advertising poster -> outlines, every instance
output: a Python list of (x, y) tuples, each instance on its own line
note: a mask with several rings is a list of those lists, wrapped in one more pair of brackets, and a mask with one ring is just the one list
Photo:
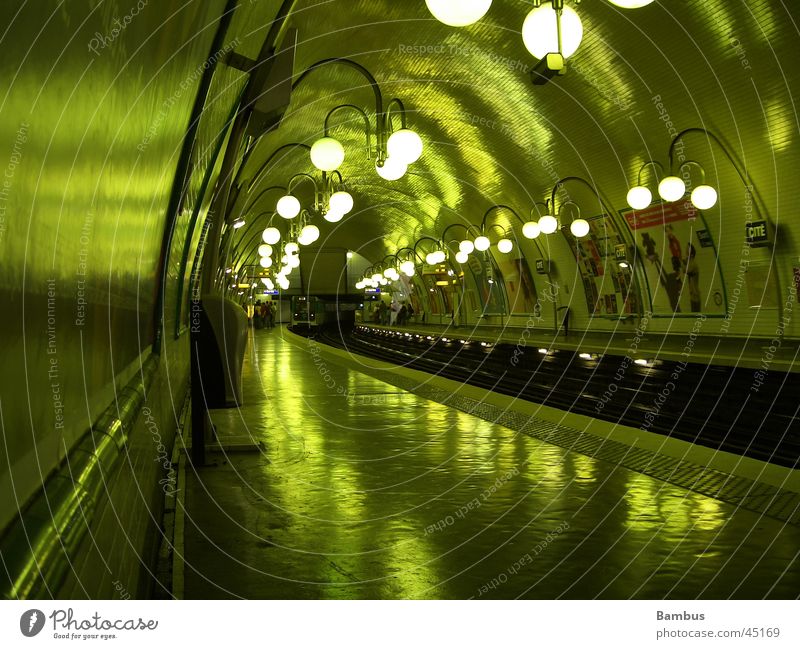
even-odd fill
[(682, 313), (704, 313), (710, 315), (723, 315), (727, 307), (721, 273), (714, 247), (710, 243), (710, 235), (700, 220), (696, 222), (697, 210), (687, 201), (654, 204), (643, 210), (629, 210), (621, 212), (634, 234), (647, 278), (653, 313), (660, 314)]
[(419, 315), (424, 311), (424, 307), (420, 300), (419, 291), (419, 276), (409, 277), (401, 272), (399, 282), (401, 289), (396, 298), (399, 303), (403, 303), (410, 304), (415, 315)]
[(500, 274), (494, 268), (487, 254), (477, 253), (469, 256), (468, 265), (475, 284), (480, 302), (480, 312), (485, 315), (505, 315), (506, 311), (502, 285), (502, 277), (495, 277)]
[(497, 279), (505, 286), (509, 309), (509, 313), (526, 314), (533, 313), (537, 302), (537, 294), (530, 270), (526, 258), (513, 258), (508, 255), (502, 255), (497, 258), (499, 275)]
[(578, 268), (583, 282), (588, 314), (592, 316), (614, 315), (636, 313), (638, 309), (637, 294), (633, 283), (631, 269), (620, 267), (615, 256), (618, 247), (625, 248), (625, 243), (612, 218), (604, 214), (587, 220), (590, 226), (590, 233), (585, 237), (576, 239), (562, 230), (575, 252)]
[(453, 313), (453, 306), (452, 293), (450, 287), (452, 279), (446, 272), (441, 272), (435, 267), (424, 267), (422, 276), (423, 280), (424, 288), (428, 295), (429, 300), (430, 312), (435, 315), (445, 315)]

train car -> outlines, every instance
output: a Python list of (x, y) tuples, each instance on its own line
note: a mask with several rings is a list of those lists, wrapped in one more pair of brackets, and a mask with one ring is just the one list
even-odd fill
[(291, 299), (291, 320), (290, 327), (293, 329), (304, 330), (316, 330), (325, 323), (326, 317), (325, 303), (317, 297), (313, 296), (293, 296)]

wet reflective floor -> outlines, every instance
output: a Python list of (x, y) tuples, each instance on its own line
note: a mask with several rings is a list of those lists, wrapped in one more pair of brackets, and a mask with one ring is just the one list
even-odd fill
[(222, 439), (248, 437), (263, 443), (263, 451), (210, 454), (211, 467), (186, 469), (185, 598), (603, 598), (797, 598), (800, 592), (800, 529), (602, 461), (562, 449), (401, 390), (351, 369), (277, 329), (255, 332), (250, 341), (244, 376), (245, 407), (213, 413)]

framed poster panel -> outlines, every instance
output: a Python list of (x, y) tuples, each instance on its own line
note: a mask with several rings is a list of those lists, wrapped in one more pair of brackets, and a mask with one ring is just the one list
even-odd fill
[(653, 314), (670, 315), (688, 313), (702, 313), (713, 316), (723, 316), (727, 309), (727, 299), (717, 253), (710, 232), (703, 222), (696, 220), (697, 210), (689, 202), (684, 200), (673, 202), (658, 202), (642, 210), (627, 210), (621, 212), (634, 234), (638, 249), (638, 254), (645, 271)]

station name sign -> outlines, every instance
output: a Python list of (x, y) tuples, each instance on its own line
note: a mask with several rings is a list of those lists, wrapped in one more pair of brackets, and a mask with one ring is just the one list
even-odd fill
[(764, 219), (759, 221), (753, 221), (746, 224), (746, 240), (749, 245), (755, 247), (770, 245), (770, 231), (768, 222)]

